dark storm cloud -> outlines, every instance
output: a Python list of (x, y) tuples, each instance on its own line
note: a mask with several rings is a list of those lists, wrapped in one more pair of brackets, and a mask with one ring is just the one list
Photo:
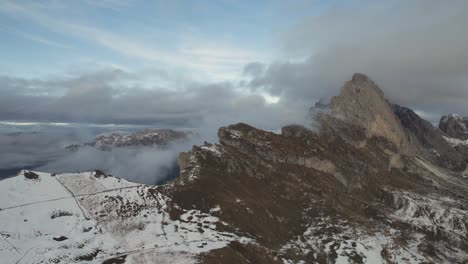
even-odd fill
[[(319, 15), (305, 19), (286, 34), (287, 43), (286, 50), (290, 55), (308, 57), (309, 59), (296, 63), (278, 63), (268, 66), (250, 82), (252, 89), (264, 88), (272, 93), (298, 99), (316, 97), (326, 97), (336, 94), (345, 80), (349, 79), (354, 72), (361, 72), (368, 75), (377, 82), (392, 101), (431, 113), (443, 114), (449, 112), (457, 112), (467, 115), (468, 87), (468, 18), (468, 1), (434, 1), (430, 0), (363, 2), (366, 4), (344, 3), (331, 7)], [(247, 67), (246, 72), (253, 72)], [(254, 69), (262, 68), (257, 65)]]

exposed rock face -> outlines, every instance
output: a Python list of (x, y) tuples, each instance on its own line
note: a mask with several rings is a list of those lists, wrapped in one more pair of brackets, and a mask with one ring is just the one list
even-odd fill
[(412, 150), (409, 149), (409, 142), (398, 119), (394, 115), (391, 105), (387, 100), (381, 90), (373, 81), (363, 74), (354, 74), (351, 80), (346, 82), (342, 88), (340, 95), (332, 98), (331, 103), (331, 114), (337, 117), (341, 117), (348, 122), (361, 127), (365, 129), (366, 136), (369, 138), (375, 136), (385, 138), (403, 152), (408, 153)]
[[(190, 152), (179, 154), (181, 175), (172, 182), (158, 187), (133, 184), (110, 177), (98, 177), (94, 174), (48, 176), (40, 173), (41, 181), (26, 181), (23, 177), (8, 179), (9, 185), (0, 185), (0, 191), (7, 191), (12, 186), (22, 186), (26, 190), (38, 190), (31, 197), (17, 196), (1, 201), (0, 223), (22, 221), (33, 199), (41, 198), (51, 212), (53, 206), (70, 208), (72, 216), (57, 217), (57, 229), (48, 230), (52, 225), (43, 226), (39, 236), (33, 236), (38, 222), (27, 223), (24, 230), (17, 230), (16, 225), (6, 225), (8, 231), (6, 240), (22, 246), (16, 249), (7, 246), (0, 247), (0, 252), (16, 262), (29, 249), (28, 238), (34, 238), (36, 248), (26, 256), (47, 261), (58, 258), (63, 263), (76, 263), (78, 258), (92, 256), (95, 262), (145, 263), (164, 262), (163, 256), (172, 252), (172, 263), (198, 262), (203, 263), (466, 263), (468, 259), (468, 179), (460, 177), (460, 173), (441, 168), (419, 154), (423, 140), (435, 145), (431, 132), (418, 133), (421, 123), (405, 129), (378, 87), (364, 75), (356, 75), (343, 87), (341, 95), (332, 100), (331, 114), (323, 114), (321, 133), (316, 133), (302, 126), (292, 125), (283, 128), (281, 134), (264, 131), (242, 123), (220, 128), (218, 132), (219, 143), (194, 146)], [(45, 186), (55, 186), (56, 192), (46, 192), (47, 198), (36, 194)], [(92, 245), (83, 256), (76, 248), (83, 242)], [(51, 236), (66, 235), (69, 239), (61, 242), (51, 241)], [(54, 205), (56, 197), (67, 197), (67, 203)], [(72, 218), (79, 228), (67, 232)], [(59, 222), (64, 217), (70, 217), (68, 221)], [(87, 227), (96, 232), (93, 237)], [(41, 185), (33, 189), (32, 184)]]
[(403, 127), (416, 138), (422, 147), (421, 151), (425, 158), (432, 160), (438, 165), (449, 170), (462, 171), (466, 170), (466, 164), (464, 161), (464, 157), (458, 152), (443, 138), (443, 134), (437, 129), (433, 127), (431, 123), (423, 119), (410, 109), (408, 108), (397, 105), (393, 105), (394, 112), (399, 119)]
[(467, 140), (468, 138), (468, 118), (461, 117), (461, 116), (456, 114), (452, 114), (450, 115), (446, 115), (441, 117), (439, 124), (439, 129), (447, 135), (452, 138), (454, 138), (462, 140)]

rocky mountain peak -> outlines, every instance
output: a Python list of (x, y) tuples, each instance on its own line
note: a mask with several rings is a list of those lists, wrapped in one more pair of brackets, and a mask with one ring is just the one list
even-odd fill
[(387, 100), (383, 92), (370, 78), (363, 74), (355, 73), (352, 78), (344, 84), (339, 95), (332, 98), (331, 103), (331, 115), (342, 119), (347, 122), (365, 128), (366, 138), (377, 137), (382, 137), (388, 140), (404, 152), (408, 152), (408, 140), (398, 119), (394, 113), (391, 105)]

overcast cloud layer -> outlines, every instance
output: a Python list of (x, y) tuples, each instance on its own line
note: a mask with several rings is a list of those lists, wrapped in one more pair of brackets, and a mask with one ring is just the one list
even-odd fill
[(3, 89), (0, 101), (0, 120), (54, 122), (102, 123), (119, 124), (154, 124), (159, 126), (176, 127), (203, 127), (207, 125), (213, 125), (215, 130), (219, 126), (241, 121), (247, 122), (268, 129), (275, 129), (290, 122), (297, 123), (302, 123), (306, 115), (307, 105), (290, 104), (285, 101), (280, 103), (268, 103), (263, 96), (258, 93), (251, 93), (240, 90), (240, 86), (233, 83), (205, 83), (187, 82), (183, 86), (174, 88), (159, 87), (147, 89), (137, 85), (129, 84), (133, 81), (138, 81), (139, 78), (120, 70), (103, 70), (98, 72), (91, 73), (69, 78), (61, 78), (46, 80), (32, 80), (4, 77), (0, 79)]
[(270, 93), (282, 94), (296, 98), (327, 97), (337, 93), (343, 82), (349, 78), (353, 72), (361, 72), (367, 74), (379, 84), (389, 98), (394, 102), (437, 115), (453, 112), (468, 114), (468, 31), (468, 2), (462, 0), (448, 1), (427, 0), (405, 1), (373, 1), (364, 5), (344, 1), (318, 16), (308, 18), (298, 24), (286, 33), (287, 37), (286, 50), (292, 54), (311, 56), (305, 62), (295, 63), (279, 63), (264, 66), (265, 73), (257, 76), (253, 83), (253, 87), (268, 85)]

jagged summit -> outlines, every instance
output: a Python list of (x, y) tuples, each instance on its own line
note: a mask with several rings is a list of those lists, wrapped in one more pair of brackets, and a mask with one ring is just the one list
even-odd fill
[(352, 78), (344, 84), (339, 95), (332, 98), (331, 103), (331, 114), (348, 122), (361, 127), (365, 129), (365, 133), (368, 138), (376, 136), (384, 138), (393, 144), (402, 151), (406, 153), (410, 153), (410, 145), (401, 125), (394, 113), (391, 105), (385, 97), (381, 89), (370, 78), (363, 74), (355, 73)]
[(351, 81), (356, 82), (373, 82), (368, 76), (362, 73), (354, 73), (352, 77)]

